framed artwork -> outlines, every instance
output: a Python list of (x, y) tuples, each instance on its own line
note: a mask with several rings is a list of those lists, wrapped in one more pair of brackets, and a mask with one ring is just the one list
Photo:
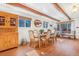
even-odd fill
[(31, 27), (31, 20), (26, 20), (26, 27)]
[(41, 27), (42, 23), (40, 20), (36, 20), (35, 19), (34, 24), (36, 27)]
[(25, 27), (25, 20), (20, 19), (19, 22), (19, 27)]
[(10, 18), (10, 26), (16, 26), (16, 18)]
[(4, 16), (0, 16), (0, 26), (6, 25), (5, 24), (5, 17)]
[(48, 22), (45, 22), (44, 20), (43, 24), (43, 28), (48, 28)]

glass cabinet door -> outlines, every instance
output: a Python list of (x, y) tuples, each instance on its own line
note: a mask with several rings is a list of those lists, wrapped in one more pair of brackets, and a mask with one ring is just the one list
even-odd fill
[(10, 26), (16, 26), (16, 18), (10, 18)]
[(0, 16), (0, 26), (4, 26), (5, 24), (5, 17), (4, 16)]

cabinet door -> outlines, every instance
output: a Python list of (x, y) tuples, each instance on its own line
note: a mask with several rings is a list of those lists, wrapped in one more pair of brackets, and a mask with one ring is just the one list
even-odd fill
[(7, 35), (2, 33), (1, 32), (0, 39), (0, 51), (4, 50), (8, 48), (7, 45), (8, 41), (7, 43)]
[(10, 48), (17, 47), (18, 43), (18, 38), (16, 37), (18, 37), (16, 32), (12, 33), (9, 33), (7, 37), (8, 37), (8, 47)]
[(0, 27), (4, 28), (7, 27), (9, 18), (8, 19), (8, 14), (4, 12), (0, 12)]
[(4, 47), (3, 36), (0, 36), (0, 51), (4, 49)]
[(5, 22), (6, 17), (5, 16), (1, 16), (0, 14), (0, 27), (4, 27), (6, 25)]
[(4, 38), (3, 36), (3, 44), (4, 50), (8, 49), (8, 42), (7, 38), (8, 39), (6, 34)]
[(12, 37), (11, 36), (12, 40), (12, 45), (15, 47), (19, 46), (18, 45), (18, 35), (15, 31), (15, 33), (13, 33), (14, 38)]
[(17, 48), (18, 44), (18, 33), (15, 33), (15, 45)]
[(18, 16), (16, 15), (11, 14), (9, 17), (8, 15), (9, 19), (9, 23), (8, 23), (10, 28), (14, 28), (18, 27)]

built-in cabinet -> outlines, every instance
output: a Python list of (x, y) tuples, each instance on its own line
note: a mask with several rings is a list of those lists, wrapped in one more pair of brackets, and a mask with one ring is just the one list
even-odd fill
[(4, 12), (0, 12), (0, 51), (1, 51), (12, 48), (17, 47), (18, 47), (18, 15), (15, 15), (10, 13)]

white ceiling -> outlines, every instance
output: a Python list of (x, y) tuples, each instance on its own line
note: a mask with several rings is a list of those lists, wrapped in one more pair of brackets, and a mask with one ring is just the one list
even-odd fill
[(38, 15), (27, 10), (17, 7), (11, 5), (5, 4), (0, 4), (0, 11), (2, 11), (11, 13), (16, 14), (20, 16), (29, 17), (29, 18), (32, 17), (30, 18), (42, 19), (48, 19), (48, 18)]
[[(31, 7), (31, 8), (43, 13), (48, 15), (61, 21), (68, 21), (68, 18), (62, 13), (57, 10), (52, 4), (48, 3), (29, 3), (31, 4), (25, 3), (20, 3), (26, 6)], [(27, 10), (23, 9), (19, 7), (15, 7), (7, 4), (0, 4), (0, 11), (5, 11), (17, 14), (22, 16), (26, 16), (27, 15), (32, 16), (39, 17), (39, 15), (35, 14), (34, 13)], [(59, 4), (71, 18), (73, 18), (77, 19), (79, 16), (79, 11), (75, 12), (72, 11), (72, 8), (74, 4), (72, 3), (59, 3)], [(79, 4), (77, 4), (77, 5), (79, 9)], [(41, 15), (41, 17), (42, 17), (42, 16)]]
[(52, 4), (48, 3), (34, 3), (30, 4), (32, 3), (28, 4), (24, 3), (25, 6), (29, 6), (30, 7), (43, 13), (55, 18), (62, 21), (65, 20), (67, 20), (67, 17), (57, 10)]
[(13, 6), (6, 4), (0, 4), (0, 11), (3, 11), (8, 12), (22, 16), (27, 16), (25, 15), (32, 16), (39, 16), (31, 12), (18, 7)]
[[(71, 3), (61, 3), (60, 5), (63, 9), (64, 7), (65, 12), (73, 19), (78, 19), (79, 17), (79, 4)], [(78, 10), (75, 12), (73, 12), (73, 6), (76, 5)]]

